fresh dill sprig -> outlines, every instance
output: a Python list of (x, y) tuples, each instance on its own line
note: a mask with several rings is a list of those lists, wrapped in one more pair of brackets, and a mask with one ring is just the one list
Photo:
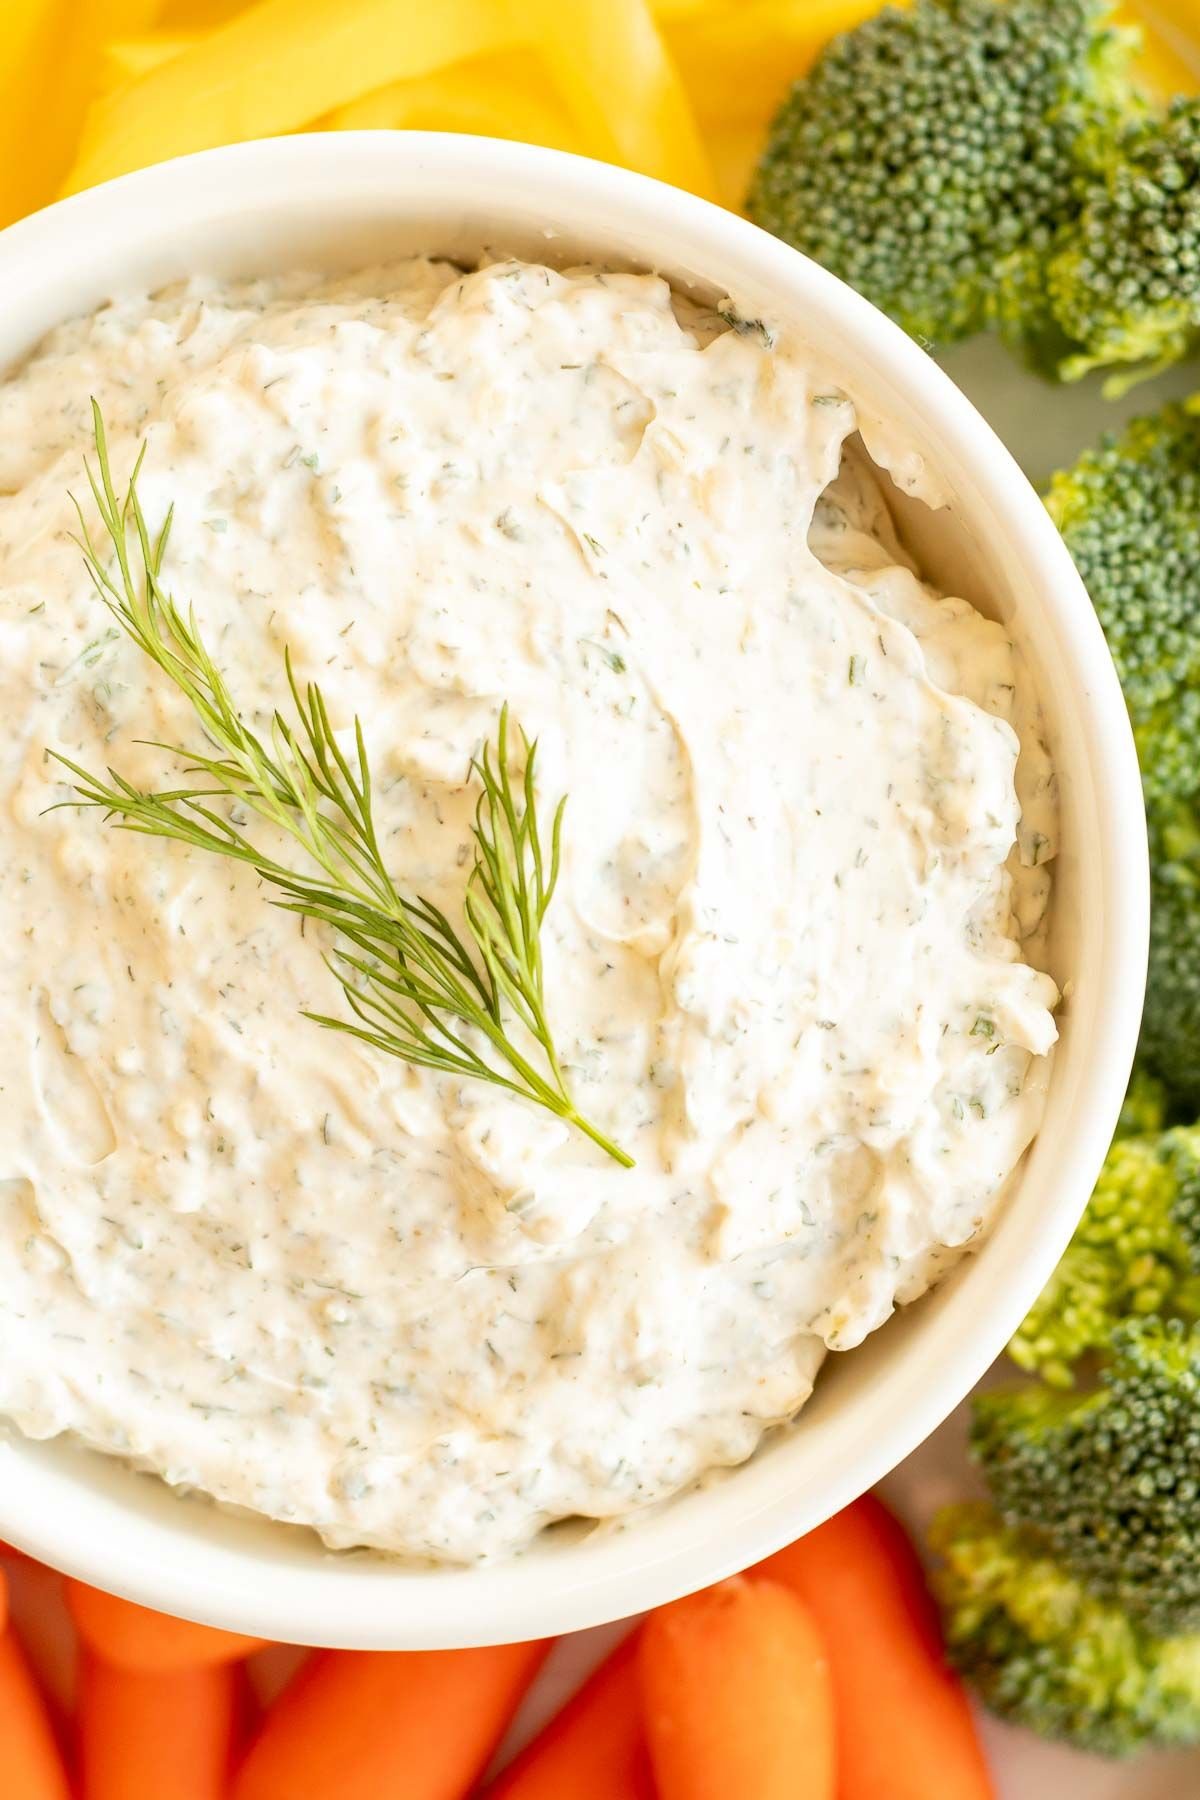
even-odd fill
[[(508, 706), (501, 711), (494, 755), (487, 745), (471, 766), (482, 787), (472, 828), (476, 854), (464, 894), (465, 939), (433, 902), (398, 892), (378, 842), (364, 733), (356, 717), (351, 755), (340, 745), (319, 686), (300, 687), (286, 651), (283, 664), (296, 722), (275, 711), (265, 739), (249, 728), (200, 634), (193, 609), (184, 614), (162, 584), (161, 574), (174, 508), (156, 535), (150, 532), (137, 492), (144, 444), (122, 499), (113, 484), (102, 414), (93, 400), (96, 467), (84, 465), (112, 556), (101, 554), (77, 501), (81, 550), (97, 591), (119, 626), (185, 695), (214, 753), (155, 743), (211, 785), (144, 792), (110, 767), (107, 782), (56, 751), (51, 753), (74, 777), (75, 804), (102, 808), (122, 829), (185, 844), (248, 863), (279, 892), (274, 905), (331, 927), (340, 942), (326, 963), (341, 985), (353, 1019), (306, 1013), (316, 1024), (351, 1035), (419, 1067), (485, 1081), (534, 1102), (580, 1130), (624, 1167), (633, 1160), (578, 1111), (570, 1094), (547, 1018), (540, 932), (559, 875), (564, 797), (553, 814), (548, 853), (543, 846), (536, 806), (536, 745), (520, 731), (523, 778), (512, 777)], [(234, 822), (238, 808), (289, 834), (320, 873), (299, 873), (269, 856)], [(215, 808), (218, 801), (233, 802), (233, 818)]]

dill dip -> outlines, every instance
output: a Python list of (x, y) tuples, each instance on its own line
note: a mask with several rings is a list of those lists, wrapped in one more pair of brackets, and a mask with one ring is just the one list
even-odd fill
[[(473, 272), (422, 259), (348, 278), (193, 284), (128, 298), (57, 330), (0, 389), (0, 1339), (0, 1413), (35, 1438), (66, 1432), (183, 1487), (317, 1530), (327, 1542), (463, 1562), (516, 1550), (550, 1520), (620, 1517), (750, 1453), (803, 1405), (826, 1352), (849, 1350), (942, 1276), (987, 1229), (1041, 1114), (1058, 993), (1038, 964), (1055, 838), (1054, 783), (1025, 669), (1002, 627), (924, 585), (898, 543), (849, 400), (803, 347), (686, 304), (654, 277), (500, 262)], [(637, 1160), (629, 1171), (561, 1121), (498, 1088), (407, 1065), (299, 1017), (338, 1009), (321, 931), (273, 908), (254, 869), (122, 831), (77, 806), (52, 752), (162, 786), (164, 754), (146, 740), (201, 744), (187, 702), (111, 623), (71, 538), (96, 395), (120, 478), (147, 444), (140, 496), (153, 523), (176, 503), (165, 577), (196, 617), (245, 715), (267, 731), (286, 646), (301, 681), (318, 680), (339, 730), (360, 716), (377, 781), (376, 812), (396, 881), (460, 918), (477, 786), (469, 767), (507, 702), (538, 745), (541, 792), (566, 796), (561, 882), (542, 932), (553, 1032), (579, 1106)]]

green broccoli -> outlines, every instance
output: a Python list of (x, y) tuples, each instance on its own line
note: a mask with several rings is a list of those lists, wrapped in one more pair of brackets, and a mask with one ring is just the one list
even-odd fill
[(1171, 406), (1106, 438), (1072, 469), (1055, 477), (1046, 501), (1089, 590), (1112, 651), (1134, 727), (1146, 796), (1152, 860), (1151, 954), (1142, 1046), (1144, 1057), (1181, 1104), (1200, 1109), (1200, 417), (1189, 407)]
[(952, 1656), (989, 1707), (1038, 1731), (1113, 1756), (1150, 1744), (1200, 1742), (1200, 1125), (1162, 1129), (1162, 1089), (1140, 1071), (1131, 1089), (1126, 1121), (1158, 1128), (1118, 1136), (1064, 1261), (1010, 1348), (1015, 1359), (1053, 1381), (1070, 1383), (1086, 1372), (1091, 1386), (1067, 1393), (1043, 1382), (988, 1391), (974, 1400), (970, 1449), (991, 1490), (988, 1505), (952, 1508), (935, 1529), (934, 1544), (945, 1562), (940, 1581)]
[(1200, 1314), (1200, 1127), (1183, 1128), (1117, 1139), (1110, 1150), (1087, 1209), (1062, 1261), (1010, 1344), (1009, 1353), (1019, 1365), (1058, 1387), (1073, 1384), (1075, 1365), (1085, 1356), (1105, 1351), (1119, 1322), (1167, 1309), (1190, 1318)]
[[(1114, 658), (1137, 733), (1142, 735), (1168, 728), (1179, 697), (1200, 686), (1200, 419), (1187, 407), (1173, 405), (1107, 435), (1069, 470), (1054, 476), (1046, 503), (1087, 585)], [(1200, 785), (1199, 758), (1194, 773)]]
[(1167, 1110), (1167, 1097), (1165, 1084), (1142, 1066), (1136, 1066), (1133, 1072), (1114, 1135), (1115, 1140), (1162, 1130), (1166, 1122)]
[(1108, 141), (1141, 108), (1128, 77), (1136, 38), (1111, 26), (1111, 0), (920, 0), (903, 12), (891, 7), (829, 44), (810, 73), (794, 85), (775, 120), (747, 205), (752, 217), (847, 280), (921, 340), (946, 344), (998, 322), (1016, 336), (1038, 335), (1045, 326), (1045, 263), (1063, 228), (1079, 215), (1088, 179), (1083, 145)]
[(1034, 1535), (1006, 1527), (986, 1503), (950, 1507), (936, 1521), (930, 1540), (942, 1563), (933, 1579), (942, 1602), (950, 1656), (992, 1710), (1041, 1734), (1108, 1756), (1128, 1755), (1150, 1743), (1181, 1745), (1200, 1741), (1200, 1635), (1157, 1638), (1132, 1622), (1119, 1608), (1097, 1599), (1042, 1551)]
[(1098, 366), (1139, 365), (1132, 374), (1111, 376), (1105, 391), (1116, 397), (1139, 378), (1175, 363), (1188, 353), (1200, 333), (1200, 100), (1189, 98), (1174, 101), (1165, 116), (1150, 115), (1127, 128), (1115, 145), (1103, 147), (1098, 173), (1077, 221), (1063, 230), (1063, 242), (1048, 266), (1047, 285), (1051, 312), (1074, 347), (1059, 364), (1063, 378), (1074, 381)]
[(1005, 1524), (1032, 1529), (1045, 1550), (1096, 1599), (1119, 1606), (1132, 1622), (1158, 1636), (1200, 1630), (1200, 1329), (1179, 1319), (1131, 1321), (1115, 1331), (1097, 1392), (1068, 1396), (1039, 1385), (982, 1394), (975, 1402), (971, 1445)]
[[(1163, 1073), (1176, 1096), (1193, 1106), (1200, 1101), (1200, 891), (1200, 863), (1173, 861), (1152, 825), (1151, 833), (1152, 887), (1148, 984), (1141, 1039), (1142, 1053)], [(1180, 830), (1195, 832), (1190, 820), (1181, 822)]]

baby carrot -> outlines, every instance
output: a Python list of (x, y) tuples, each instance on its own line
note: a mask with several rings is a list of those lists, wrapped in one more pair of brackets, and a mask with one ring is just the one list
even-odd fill
[(637, 1667), (638, 1633), (633, 1633), (600, 1665), (586, 1683), (488, 1789), (485, 1800), (583, 1800), (653, 1800), (654, 1791), (642, 1722)]
[(835, 1788), (833, 1704), (824, 1647), (810, 1614), (792, 1593), (775, 1583), (737, 1578), (681, 1600), (651, 1615), (643, 1629), (640, 1668), (645, 1725), (660, 1800), (732, 1800), (733, 1796), (754, 1796), (754, 1800), (833, 1800)]
[(46, 1708), (13, 1631), (8, 1628), (0, 1638), (0, 1792), (6, 1800), (68, 1800), (69, 1790), (64, 1767)]
[(393, 1793), (407, 1800), (460, 1800), (480, 1778), (549, 1646), (541, 1642), (444, 1652), (320, 1652), (305, 1665), (268, 1714), (232, 1787), (233, 1800), (378, 1800)]
[(944, 1659), (935, 1608), (918, 1559), (902, 1527), (876, 1498), (867, 1496), (762, 1564), (753, 1573), (788, 1587), (804, 1601), (816, 1619), (828, 1650), (838, 1726), (839, 1800), (929, 1800), (931, 1770), (936, 1770), (938, 1800), (992, 1800), (994, 1790), (964, 1691)]
[(111, 1664), (158, 1673), (217, 1664), (242, 1658), (263, 1647), (263, 1640), (172, 1618), (70, 1579), (65, 1583), (66, 1601), (77, 1629), (86, 1646)]
[(241, 1673), (230, 1662), (158, 1673), (119, 1667), (89, 1653), (82, 1664), (78, 1708), (81, 1800), (222, 1800), (228, 1789), (239, 1718)]

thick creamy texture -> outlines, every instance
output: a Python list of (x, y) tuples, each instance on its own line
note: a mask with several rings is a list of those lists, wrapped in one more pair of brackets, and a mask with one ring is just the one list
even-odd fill
[[(801, 350), (677, 305), (659, 279), (501, 263), (472, 274), (420, 260), (348, 280), (199, 285), (123, 301), (57, 331), (0, 393), (0, 1145), (0, 1410), (35, 1437), (67, 1431), (188, 1486), (352, 1542), (446, 1560), (506, 1551), (562, 1515), (616, 1516), (742, 1458), (804, 1402), (826, 1348), (851, 1348), (942, 1274), (985, 1228), (1040, 1116), (1057, 991), (1025, 959), (1046, 903), (1054, 789), (1025, 675), (1002, 627), (924, 588), (904, 562), (871, 475), (853, 457), (833, 490), (856, 412)], [(186, 704), (104, 614), (69, 535), (96, 394), (119, 476), (147, 441), (141, 496), (153, 521), (176, 501), (168, 567), (244, 707), (261, 725), (281, 695), (284, 646), (344, 727), (362, 717), (395, 877), (459, 917), (476, 789), (467, 769), (506, 700), (540, 747), (543, 806), (567, 793), (563, 878), (544, 928), (549, 1012), (580, 1106), (638, 1159), (628, 1172), (548, 1115), (491, 1087), (420, 1072), (299, 1018), (342, 1006), (317, 931), (274, 909), (251, 869), (115, 830), (95, 812), (43, 809), (70, 794), (47, 748), (151, 786), (174, 784), (179, 768), (138, 740), (199, 741)]]

